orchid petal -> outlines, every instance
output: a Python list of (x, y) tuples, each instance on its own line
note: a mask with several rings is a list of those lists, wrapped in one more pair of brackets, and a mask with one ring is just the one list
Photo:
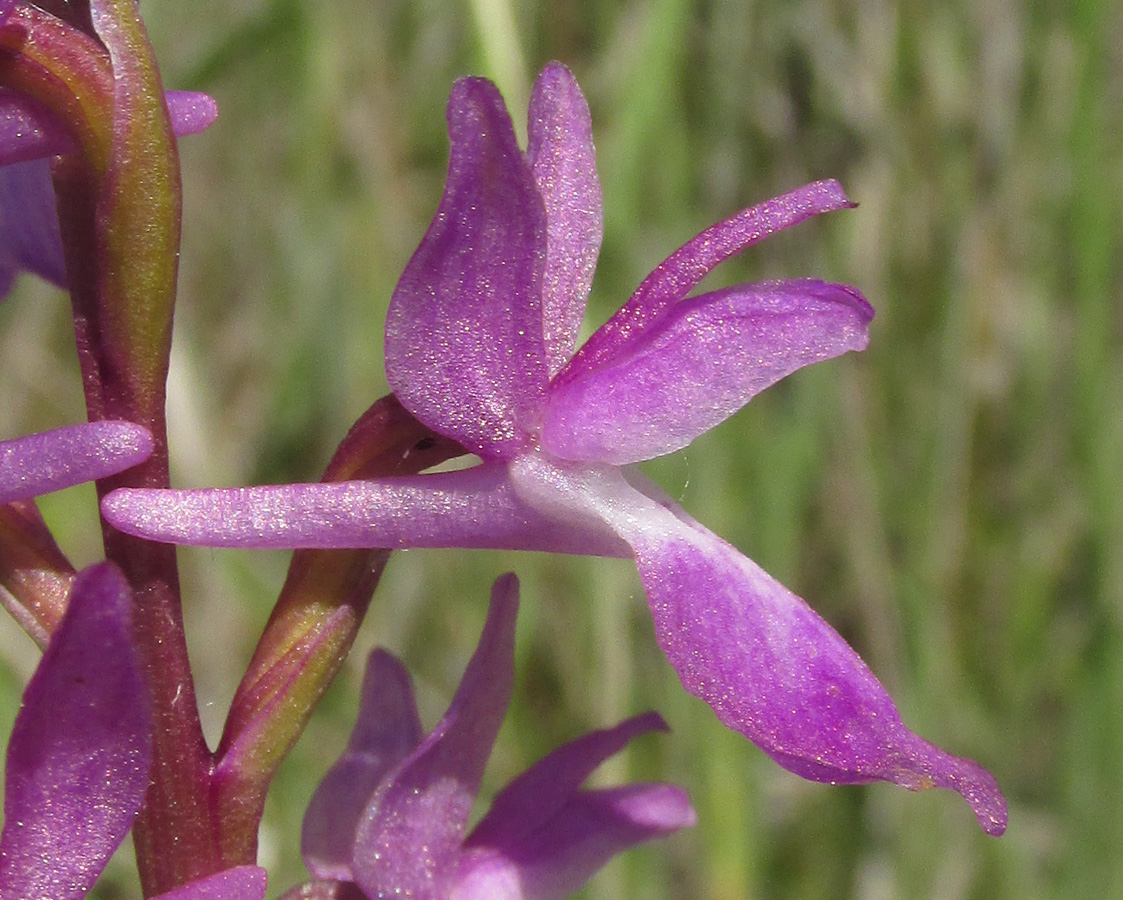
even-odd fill
[(651, 499), (629, 485), (618, 470), (552, 466), (525, 456), (511, 470), (519, 495), (544, 510), (571, 518), (599, 516), (631, 545), (655, 622), (657, 639), (687, 690), (706, 701), (724, 724), (748, 737), (785, 768), (811, 780), (838, 783), (890, 781), (914, 790), (946, 786), (964, 795), (986, 833), (1001, 834), (1008, 818), (1005, 803), (992, 775), (971, 761), (952, 756), (907, 731), (891, 698), (847, 642), (802, 601), (732, 547), (688, 517), (681, 509)]
[(626, 346), (612, 362), (549, 389), (540, 442), (547, 452), (563, 458), (627, 464), (678, 450), (740, 409), (757, 393), (803, 366), (866, 346), (873, 309), (853, 288), (809, 279), (745, 285), (681, 301)]
[(421, 742), (423, 735), (408, 672), (398, 660), (383, 650), (375, 650), (369, 658), (362, 688), (358, 717), (346, 750), (316, 789), (305, 815), (302, 832), (302, 855), (309, 870), (316, 878), (352, 880), (351, 861), (357, 826), (376, 790), (392, 769), (399, 765)]
[(541, 297), (547, 219), (531, 173), (517, 145), (511, 122), (496, 87), (483, 79), (468, 78), (454, 85), (447, 110), (452, 149), (446, 188), (435, 218), (397, 285), (387, 314), (385, 356), (388, 381), (402, 404), (424, 424), (484, 457), (504, 457), (529, 444), (521, 423), (532, 419), (538, 408), (548, 379), (543, 342)]
[(188, 491), (176, 490), (118, 489), (102, 500), (103, 516), (121, 531), (154, 540), (196, 545), (253, 548), (410, 548), (461, 547), (483, 549), (515, 549), (611, 556), (629, 556), (629, 548), (605, 527), (572, 527), (569, 523), (544, 516), (520, 501), (511, 487), (504, 466), (491, 464), (453, 472), (365, 481)]
[(511, 782), (496, 796), (488, 813), (479, 823), (465, 842), (465, 847), (504, 847), (511, 841), (545, 823), (576, 794), (581, 785), (601, 763), (618, 752), (635, 737), (655, 730), (668, 731), (667, 725), (659, 715), (653, 712), (626, 720), (613, 728), (592, 732), (553, 751)]
[(66, 287), (66, 271), (49, 164), (45, 159), (0, 167), (0, 301), (8, 295), (16, 277), (21, 271), (29, 271), (60, 287)]
[(527, 160), (545, 206), (547, 226), (546, 260), (542, 294), (543, 337), (550, 376), (556, 373), (572, 355), (584, 312), (603, 235), (602, 194), (596, 168), (590, 113), (584, 97), (572, 73), (560, 63), (550, 63), (535, 82), (529, 104)]
[(717, 265), (751, 245), (777, 232), (793, 226), (815, 215), (854, 206), (846, 197), (837, 182), (829, 180), (813, 183), (745, 210), (705, 230), (672, 254), (648, 276), (624, 306), (586, 342), (556, 378), (563, 383), (612, 362), (638, 335), (657, 321), (667, 308), (681, 300)]
[(171, 90), (166, 92), (165, 97), (174, 133), (178, 137), (197, 134), (203, 132), (217, 119), (218, 111), (217, 103), (210, 95), (200, 92)]
[(615, 855), (642, 842), (694, 825), (697, 817), (684, 790), (665, 784), (639, 784), (577, 793), (541, 827), (498, 850), (488, 847), (467, 851), (461, 860), (457, 883), (450, 900), (557, 900), (580, 888), (589, 878)]
[(147, 790), (151, 757), (149, 698), (131, 635), (129, 588), (112, 564), (100, 564), (79, 573), (66, 612), (26, 690), (9, 743), (5, 787), (5, 822), (0, 843), (0, 896), (68, 900), (84, 897), (130, 828)]
[[(0, 166), (7, 166), (17, 163), (69, 153), (76, 149), (76, 144), (70, 132), (57, 117), (36, 100), (8, 89), (0, 88)], [(206, 93), (183, 91), (168, 91), (165, 96), (174, 132), (178, 137), (200, 133), (214, 122), (218, 113), (216, 101)]]
[(0, 443), (0, 504), (27, 498), (111, 475), (143, 462), (152, 452), (152, 437), (145, 428), (128, 422), (103, 421), (55, 429)]
[(158, 895), (152, 900), (263, 900), (266, 891), (267, 879), (265, 870), (256, 866), (247, 865), (233, 868), (197, 880), (168, 892)]
[(357, 833), (353, 865), (356, 882), (369, 897), (402, 895), (421, 900), (444, 900), (443, 876), (455, 869), (466, 824), (490, 753), (509, 702), (514, 674), (514, 644), (519, 582), (512, 574), (497, 579), (480, 641), (447, 713), (435, 729), (394, 774), (384, 790), (379, 791)]

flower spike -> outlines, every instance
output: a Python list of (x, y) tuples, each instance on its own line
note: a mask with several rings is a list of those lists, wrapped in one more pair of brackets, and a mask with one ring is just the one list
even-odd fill
[(821, 213), (853, 206), (835, 181), (817, 182), (739, 213), (689, 241), (647, 277), (624, 307), (567, 361), (575, 314), (584, 307), (588, 270), (600, 244), (600, 201), (585, 108), (573, 77), (562, 65), (550, 64), (534, 87), (527, 158), (515, 154), (513, 131), (494, 87), (474, 78), (454, 87), (449, 109), (452, 157), (446, 191), (436, 216), (396, 289), (386, 331), (387, 372), (401, 403), (427, 426), (479, 453), (484, 464), (461, 472), (328, 485), (293, 485), (226, 491), (117, 491), (104, 500), (103, 513), (118, 529), (157, 540), (218, 546), (381, 547), (464, 546), (633, 555), (644, 586), (661, 646), (686, 689), (707, 701), (725, 724), (747, 736), (780, 764), (807, 779), (845, 783), (886, 780), (909, 788), (950, 787), (966, 797), (986, 833), (1001, 834), (1006, 825), (1006, 804), (992, 776), (979, 766), (946, 753), (907, 731), (890, 697), (846, 641), (799, 599), (624, 466), (676, 450), (733, 414), (760, 391), (801, 367), (865, 348), (874, 311), (854, 287), (807, 279), (763, 282), (687, 296), (713, 267), (756, 241)]

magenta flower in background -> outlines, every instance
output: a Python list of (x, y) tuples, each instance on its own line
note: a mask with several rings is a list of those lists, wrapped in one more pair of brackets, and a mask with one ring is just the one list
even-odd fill
[(667, 727), (654, 712), (628, 720), (613, 729), (595, 732), (554, 751), (504, 788), (474, 830), (465, 838), (467, 822), (512, 691), (518, 583), (512, 574), (497, 580), (481, 638), (448, 711), (428, 737), (423, 734), (408, 673), (392, 655), (377, 649), (369, 658), (356, 725), (347, 749), (315, 792), (305, 818), (302, 845), (306, 864), (317, 881), (287, 895), (306, 897), (347, 896), (351, 883), (369, 898), (399, 896), (428, 900), (551, 900), (578, 890), (609, 858), (638, 843), (693, 825), (696, 816), (683, 790), (666, 784), (638, 784), (608, 789), (580, 790), (581, 783), (604, 761), (638, 735)]
[[(132, 638), (129, 593), (125, 580), (111, 564), (97, 564), (78, 575), (66, 611), (25, 691), (8, 747), (4, 799), (5, 820), (0, 843), (0, 897), (78, 900), (87, 894), (132, 825), (148, 788), (151, 742), (148, 691)], [(166, 896), (182, 900), (262, 900), (265, 888), (264, 872), (253, 867), (242, 867), (208, 878)]]
[(463, 471), (382, 480), (202, 491), (121, 490), (105, 498), (103, 514), (123, 531), (168, 542), (247, 547), (464, 547), (526, 549), (634, 557), (650, 604), (658, 640), (687, 690), (708, 702), (725, 724), (744, 734), (784, 767), (811, 780), (836, 783), (894, 782), (911, 789), (950, 787), (965, 796), (987, 833), (1001, 834), (1008, 814), (995, 780), (976, 763), (950, 755), (906, 730), (891, 698), (845, 641), (802, 601), (732, 547), (696, 522), (628, 465), (679, 449), (738, 410), (759, 391), (805, 365), (866, 347), (873, 310), (852, 287), (812, 280), (770, 281), (687, 297), (713, 267), (756, 241), (817, 214), (852, 206), (835, 181), (820, 181), (740, 213), (698, 235), (656, 267), (619, 311), (574, 354), (573, 350), (602, 236), (602, 207), (587, 105), (569, 70), (554, 63), (536, 80), (530, 105), (528, 150), (521, 152), (498, 90), (484, 79), (463, 79), (454, 88), (447, 111), (452, 148), (446, 189), (436, 216), (395, 290), (386, 325), (387, 378), (402, 404), (425, 425), (479, 455), (483, 464)]

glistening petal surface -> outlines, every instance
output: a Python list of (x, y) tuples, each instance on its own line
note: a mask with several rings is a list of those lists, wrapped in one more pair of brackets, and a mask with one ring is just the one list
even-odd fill
[(5, 821), (0, 844), (0, 896), (7, 898), (49, 897), (53, 900), (78, 900), (86, 895), (131, 826), (148, 786), (152, 744), (148, 692), (132, 640), (129, 592), (123, 577), (111, 564), (96, 565), (78, 574), (67, 610), (25, 692), (9, 744), (5, 786)]
[(667, 309), (681, 300), (717, 265), (756, 242), (816, 215), (853, 206), (835, 181), (827, 180), (810, 184), (745, 210), (705, 230), (677, 250), (648, 275), (625, 305), (581, 347), (574, 357), (558, 375), (558, 380), (563, 383), (613, 361), (642, 332), (656, 322)]
[(483, 633), (451, 705), (436, 728), (392, 776), (385, 789), (379, 791), (357, 833), (353, 865), (356, 882), (369, 897), (404, 896), (419, 900), (446, 900), (446, 880), (454, 872), (466, 826), (480, 781), (510, 698), (514, 674), (514, 644), (519, 584), (513, 575), (505, 575), (496, 581)]
[(395, 289), (387, 315), (385, 350), (387, 379), (401, 403), (423, 423), (485, 458), (505, 457), (528, 444), (521, 422), (530, 420), (539, 407), (548, 377), (543, 343), (541, 294), (546, 242), (546, 214), (529, 169), (517, 145), (511, 122), (496, 87), (483, 79), (471, 78), (456, 82), (447, 107), (451, 155), (445, 191), (436, 215)]
[(609, 556), (630, 556), (627, 546), (606, 527), (576, 527), (541, 514), (520, 501), (507, 479), (506, 467), (494, 463), (454, 472), (380, 480), (191, 491), (130, 489), (115, 490), (103, 500), (102, 511), (109, 522), (122, 531), (154, 540), (196, 545), (253, 548), (371, 548), (464, 547), (483, 549), (518, 549)]
[(952, 756), (907, 731), (891, 698), (859, 657), (834, 630), (798, 598), (735, 549), (674, 508), (655, 502), (628, 484), (617, 470), (564, 468), (523, 459), (514, 476), (521, 495), (544, 509), (552, 505), (559, 514), (601, 516), (632, 546), (655, 623), (657, 639), (687, 690), (709, 703), (724, 724), (745, 735), (786, 768), (810, 780), (838, 783), (893, 782), (913, 790), (941, 787), (955, 789), (970, 803), (983, 830), (999, 835), (1005, 828), (1008, 811), (993, 777), (974, 762)]
[(676, 786), (660, 784), (638, 784), (609, 789), (577, 792), (548, 821), (499, 850), (488, 847), (468, 851), (461, 860), (460, 874), (450, 900), (559, 900), (582, 887), (611, 857), (638, 844), (695, 824), (696, 816), (685, 792)]
[(369, 658), (364, 678), (357, 720), (345, 751), (318, 786), (310, 802), (303, 821), (301, 850), (304, 862), (313, 876), (323, 879), (352, 880), (351, 861), (358, 823), (380, 784), (419, 744), (423, 736), (409, 675), (401, 663), (385, 651), (375, 650)]
[(872, 308), (853, 288), (811, 280), (749, 284), (680, 301), (620, 350), (620, 354), (608, 364), (550, 388), (542, 426), (541, 446), (555, 456), (623, 465), (678, 450), (740, 409), (757, 393), (801, 367), (867, 346)]
[(545, 206), (547, 225), (546, 261), (542, 287), (542, 325), (546, 356), (551, 376), (572, 356), (587, 301), (603, 233), (602, 197), (596, 166), (589, 108), (575, 79), (566, 67), (557, 62), (547, 65), (536, 81), (529, 101), (527, 158), (537, 188)]
[(0, 504), (34, 496), (111, 475), (143, 462), (152, 453), (152, 437), (146, 429), (132, 423), (116, 421), (103, 421), (66, 427), (0, 443)]

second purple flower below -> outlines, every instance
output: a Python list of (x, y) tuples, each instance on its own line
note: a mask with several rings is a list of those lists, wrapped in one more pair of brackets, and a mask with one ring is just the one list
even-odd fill
[(614, 855), (641, 842), (693, 825), (696, 817), (683, 790), (667, 784), (635, 784), (617, 788), (581, 790), (581, 785), (603, 761), (621, 750), (633, 737), (667, 727), (654, 712), (631, 719), (610, 730), (593, 732), (552, 752), (506, 786), (496, 797), (489, 812), (466, 837), (467, 824), (483, 773), (510, 699), (514, 675), (514, 643), (519, 584), (512, 574), (497, 580), (482, 637), (447, 713), (428, 736), (423, 734), (408, 673), (392, 655), (378, 649), (369, 658), (358, 718), (347, 749), (315, 792), (305, 819), (302, 844), (305, 863), (318, 881), (294, 891), (300, 897), (347, 897), (353, 885), (367, 897), (404, 896), (427, 900), (554, 900), (573, 892)]
[(395, 290), (388, 314), (385, 351), (388, 380), (403, 405), (425, 425), (479, 455), (483, 464), (464, 471), (368, 481), (201, 491), (120, 490), (104, 500), (104, 515), (123, 531), (167, 542), (246, 547), (463, 547), (519, 549), (634, 557), (650, 604), (659, 643), (688, 691), (706, 700), (725, 724), (747, 736), (780, 764), (807, 779), (835, 783), (894, 782), (914, 790), (946, 786), (965, 796), (988, 834), (1006, 829), (1006, 805), (992, 776), (976, 764), (946, 753), (907, 730), (890, 696), (845, 641), (805, 603), (668, 499), (629, 464), (678, 450), (740, 409), (758, 392), (805, 365), (866, 347), (873, 310), (855, 288), (813, 280), (770, 281), (687, 297), (712, 268), (762, 238), (823, 212), (852, 207), (836, 182), (821, 181), (744, 211), (698, 235), (656, 267), (618, 313), (573, 353), (601, 241), (602, 208), (587, 104), (569, 70), (553, 63), (538, 78), (531, 97), (526, 154), (520, 151), (499, 91), (484, 79), (463, 79), (454, 87), (447, 111), (452, 148), (446, 190), (435, 218)]

